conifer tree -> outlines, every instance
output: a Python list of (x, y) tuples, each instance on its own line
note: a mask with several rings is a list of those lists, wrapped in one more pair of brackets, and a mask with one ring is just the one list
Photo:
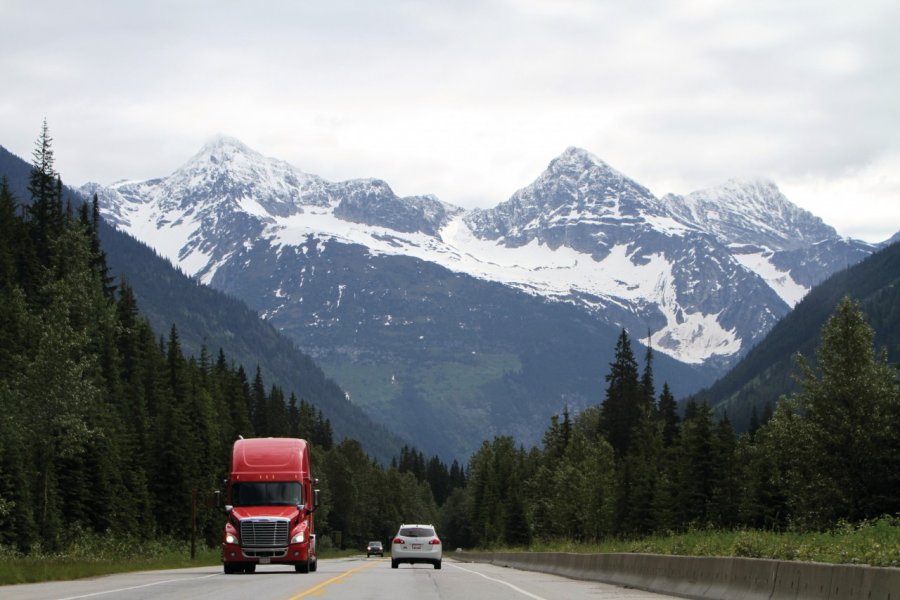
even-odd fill
[(4, 175), (0, 180), (0, 290), (4, 290), (13, 285), (18, 285), (17, 277), (16, 242), (21, 226), (16, 215), (16, 201), (9, 188), (7, 179)]
[(663, 437), (663, 445), (667, 448), (673, 445), (678, 436), (680, 419), (678, 412), (677, 403), (669, 388), (668, 383), (664, 383), (662, 392), (660, 394), (657, 411), (663, 423), (662, 435)]
[(27, 211), (30, 217), (32, 236), (38, 259), (43, 266), (51, 265), (51, 254), (50, 241), (61, 233), (65, 220), (58, 176), (54, 169), (54, 153), (47, 123), (45, 118), (39, 139), (36, 141), (28, 189), (33, 201)]
[(807, 519), (812, 526), (823, 527), (841, 518), (853, 521), (896, 512), (900, 507), (900, 410), (900, 395), (896, 369), (888, 363), (885, 352), (876, 355), (873, 344), (874, 334), (858, 304), (845, 296), (822, 330), (821, 345), (816, 353), (818, 372), (802, 358), (798, 358), (801, 374), (801, 390), (778, 405), (774, 416), (764, 429), (769, 429), (770, 451), (778, 456), (789, 482), (787, 490), (797, 517)]
[(265, 389), (260, 366), (257, 365), (256, 371), (251, 390), (251, 415), (253, 427), (256, 435), (263, 437), (270, 436), (270, 431), (268, 418), (269, 408), (269, 404)]
[(632, 431), (640, 416), (640, 408), (642, 395), (639, 384), (637, 364), (632, 351), (629, 337), (627, 331), (623, 329), (618, 339), (615, 351), (614, 362), (610, 364), (610, 373), (606, 376), (607, 386), (606, 397), (601, 407), (600, 422), (600, 431), (610, 443), (618, 456), (625, 456), (630, 446)]
[(710, 524), (711, 500), (715, 483), (715, 459), (712, 412), (706, 403), (698, 404), (692, 398), (687, 404), (678, 442), (676, 504), (679, 509), (678, 522), (681, 527), (693, 524), (704, 526)]

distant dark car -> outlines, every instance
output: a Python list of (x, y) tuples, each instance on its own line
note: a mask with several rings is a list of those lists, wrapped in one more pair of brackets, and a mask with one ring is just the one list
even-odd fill
[(367, 557), (377, 554), (379, 556), (383, 557), (383, 544), (379, 541), (369, 541), (367, 548)]

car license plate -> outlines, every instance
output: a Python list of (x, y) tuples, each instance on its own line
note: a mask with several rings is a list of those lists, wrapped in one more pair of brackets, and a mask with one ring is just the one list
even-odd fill
[(259, 560), (259, 564), (270, 564), (271, 562), (271, 558), (269, 557), (260, 557)]
[(412, 544), (412, 549), (416, 550), (420, 550), (422, 548), (422, 544)]

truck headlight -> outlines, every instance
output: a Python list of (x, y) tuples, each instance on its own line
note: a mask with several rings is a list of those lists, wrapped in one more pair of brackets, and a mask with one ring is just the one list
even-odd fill
[(305, 534), (301, 531), (293, 536), (291, 540), (292, 544), (304, 542), (305, 538)]
[(233, 534), (229, 533), (225, 535), (225, 542), (228, 544), (236, 544), (237, 542), (237, 537)]

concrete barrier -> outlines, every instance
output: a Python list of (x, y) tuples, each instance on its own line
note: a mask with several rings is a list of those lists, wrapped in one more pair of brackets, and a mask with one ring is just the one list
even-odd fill
[(695, 557), (626, 553), (599, 554), (456, 552), (452, 558), (465, 562), (483, 562), (511, 568), (549, 573), (571, 578), (596, 581), (701, 600), (900, 600), (900, 569), (744, 558), (710, 557)]

